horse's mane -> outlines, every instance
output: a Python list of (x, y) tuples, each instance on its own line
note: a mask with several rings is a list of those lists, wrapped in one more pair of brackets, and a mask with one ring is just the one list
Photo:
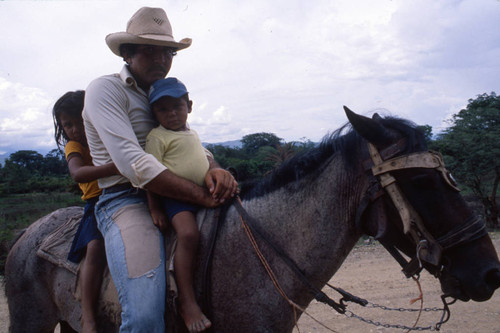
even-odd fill
[[(248, 183), (242, 185), (240, 196), (244, 199), (249, 199), (262, 196), (278, 189), (288, 184), (299, 180), (308, 175), (318, 171), (330, 157), (337, 153), (341, 155), (346, 168), (353, 168), (360, 159), (360, 155), (366, 150), (366, 146), (362, 144), (364, 139), (353, 129), (351, 123), (346, 123), (341, 127), (323, 138), (319, 145), (304, 152), (298, 154), (283, 163), (269, 175), (261, 180)], [(380, 123), (385, 127), (400, 133), (408, 139), (406, 150), (414, 149), (423, 150), (427, 149), (423, 133), (417, 129), (415, 124), (408, 120), (390, 116), (388, 117), (380, 118)]]

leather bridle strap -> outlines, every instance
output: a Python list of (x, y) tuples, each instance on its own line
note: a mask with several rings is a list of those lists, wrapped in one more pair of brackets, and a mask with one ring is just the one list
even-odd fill
[(378, 176), (380, 185), (389, 195), (400, 216), (405, 234), (409, 234), (413, 239), (417, 247), (415, 257), (408, 263), (394, 246), (381, 242), (388, 251), (398, 262), (403, 267), (403, 271), (407, 277), (417, 274), (422, 268), (422, 261), (429, 263), (438, 268), (441, 263), (442, 252), (451, 247), (480, 238), (486, 234), (484, 223), (478, 218), (473, 216), (443, 236), (436, 239), (427, 231), (420, 216), (413, 208), (397, 185), (395, 178), (388, 172), (411, 168), (428, 168), (435, 169), (441, 173), (447, 184), (455, 190), (459, 191), (445, 167), (441, 155), (432, 151), (415, 153), (392, 158), (384, 161), (374, 144), (367, 143), (373, 165), (371, 169), (373, 175)]
[[(368, 143), (369, 152), (374, 164), (372, 168), (373, 173), (378, 176), (381, 185), (389, 195), (400, 216), (403, 226), (404, 233), (410, 235), (419, 248), (420, 253), (418, 253), (419, 259), (427, 262), (437, 267), (441, 261), (442, 248), (430, 233), (426, 229), (421, 218), (410, 203), (409, 203), (397, 184), (395, 179), (388, 171), (380, 172), (375, 171), (380, 168), (383, 170), (394, 170), (407, 168), (396, 160), (407, 160), (407, 156), (401, 157), (384, 162), (377, 149), (373, 144)], [(392, 165), (399, 165), (400, 167), (391, 169)], [(414, 162), (412, 165), (419, 164)], [(386, 163), (392, 161), (395, 163)]]

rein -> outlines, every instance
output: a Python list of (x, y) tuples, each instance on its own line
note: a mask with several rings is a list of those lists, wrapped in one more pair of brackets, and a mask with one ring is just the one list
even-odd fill
[(251, 234), (256, 234), (269, 246), (275, 251), (282, 260), (295, 274), (299, 278), (303, 284), (307, 286), (309, 290), (317, 301), (327, 304), (338, 312), (342, 314), (346, 313), (346, 306), (343, 301), (350, 301), (365, 306), (368, 302), (345, 291), (340, 288), (331, 287), (343, 296), (339, 303), (338, 303), (329, 297), (323, 292), (309, 281), (297, 264), (280, 248), (275, 244), (270, 239), (258, 225), (257, 221), (249, 215), (243, 207), (239, 197), (234, 201), (234, 205), (240, 216), (242, 222), (245, 228), (248, 228)]

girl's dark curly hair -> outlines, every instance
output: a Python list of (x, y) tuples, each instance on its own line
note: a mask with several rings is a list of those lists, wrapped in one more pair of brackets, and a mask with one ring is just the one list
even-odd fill
[(83, 109), (85, 92), (82, 90), (78, 90), (76, 91), (71, 91), (66, 93), (56, 101), (53, 108), (52, 113), (55, 131), (55, 139), (58, 149), (62, 152), (65, 145), (69, 139), (63, 129), (60, 119), (60, 115), (64, 113), (71, 117), (81, 117)]

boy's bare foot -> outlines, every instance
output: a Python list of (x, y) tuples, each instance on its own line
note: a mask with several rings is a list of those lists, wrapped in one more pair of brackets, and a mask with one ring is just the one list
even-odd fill
[(92, 321), (82, 321), (82, 333), (97, 333), (96, 323)]
[(211, 327), (211, 323), (209, 319), (205, 316), (197, 304), (189, 306), (181, 306), (181, 310), (180, 313), (184, 320), (185, 324), (187, 328), (190, 333), (195, 333), (202, 332)]

